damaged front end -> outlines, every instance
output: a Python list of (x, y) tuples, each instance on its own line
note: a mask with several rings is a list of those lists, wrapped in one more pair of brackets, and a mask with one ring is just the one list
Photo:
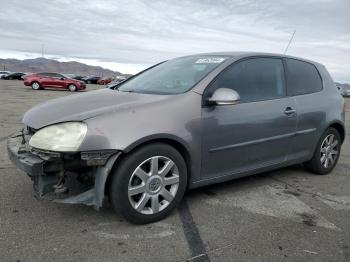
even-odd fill
[(30, 128), (26, 128), (10, 136), (8, 140), (7, 146), (10, 159), (17, 167), (26, 173), (32, 179), (33, 183), (34, 194), (38, 198), (52, 199), (56, 202), (72, 204), (83, 204), (93, 206), (98, 210), (102, 205), (105, 194), (105, 184), (108, 176), (116, 160), (121, 152), (114, 150), (107, 150), (65, 153), (39, 150), (30, 147), (28, 142), (35, 131)]

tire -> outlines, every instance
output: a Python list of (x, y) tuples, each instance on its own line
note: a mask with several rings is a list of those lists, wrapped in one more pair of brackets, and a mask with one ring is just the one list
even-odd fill
[(91, 81), (87, 81), (87, 84), (91, 84), (92, 82)]
[(31, 83), (31, 85), (32, 89), (35, 90), (40, 90), (41, 88), (40, 84), (38, 83), (40, 82), (35, 82), (37, 81)]
[(313, 173), (320, 175), (325, 175), (330, 173), (336, 165), (338, 161), (340, 155), (341, 149), (341, 138), (339, 132), (334, 128), (328, 128), (321, 137), (318, 143), (312, 159), (304, 164), (307, 170), (311, 171)]
[(72, 84), (69, 84), (68, 87), (69, 91), (74, 92), (78, 91), (77, 90), (77, 89), (76, 85)]
[[(187, 184), (187, 169), (185, 161), (179, 152), (169, 145), (160, 143), (155, 143), (140, 148), (132, 152), (119, 162), (117, 169), (113, 171), (109, 186), (109, 193), (110, 201), (115, 211), (131, 223), (138, 224), (145, 224), (161, 220), (170, 214), (180, 202), (185, 192)], [(158, 163), (157, 172), (152, 172), (151, 166), (157, 167), (154, 163)]]

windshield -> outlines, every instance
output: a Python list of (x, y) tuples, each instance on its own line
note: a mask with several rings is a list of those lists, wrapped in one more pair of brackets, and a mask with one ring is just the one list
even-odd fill
[(120, 84), (116, 87), (118, 91), (127, 92), (147, 93), (154, 94), (176, 94), (183, 93), (189, 90), (210, 72), (226, 59), (226, 57), (216, 56), (199, 56), (193, 57), (186, 57), (173, 59), (160, 64), (125, 82)]
[(73, 79), (74, 75), (70, 74), (62, 74), (62, 76), (64, 76), (66, 78)]

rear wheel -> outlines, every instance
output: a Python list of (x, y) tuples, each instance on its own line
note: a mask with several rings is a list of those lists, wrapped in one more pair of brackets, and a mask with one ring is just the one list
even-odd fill
[(324, 134), (323, 134), (318, 143), (316, 150), (312, 159), (304, 164), (307, 169), (316, 174), (323, 175), (329, 174), (333, 169), (337, 163), (340, 154), (341, 146), (341, 138), (339, 132), (334, 128), (328, 128)]
[(149, 223), (157, 221), (169, 215), (172, 210), (176, 207), (183, 197), (186, 188), (187, 180), (187, 168), (184, 160), (180, 153), (172, 147), (165, 144), (158, 143), (145, 146), (133, 152), (121, 161), (117, 168), (112, 175), (110, 186), (110, 200), (115, 211), (132, 223), (141, 224)]
[(68, 89), (72, 92), (73, 92), (77, 91), (77, 87), (73, 84), (70, 84), (68, 87)]
[(33, 82), (31, 85), (32, 89), (35, 90), (39, 90), (40, 88), (40, 84), (37, 82)]

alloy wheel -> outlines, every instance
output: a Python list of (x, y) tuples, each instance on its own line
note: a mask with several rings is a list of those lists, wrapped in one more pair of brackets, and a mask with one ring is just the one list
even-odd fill
[(325, 168), (328, 168), (334, 165), (335, 162), (339, 153), (339, 142), (335, 135), (333, 134), (329, 134), (323, 141), (321, 145), (320, 156), (321, 165)]
[(128, 195), (131, 206), (138, 212), (144, 214), (155, 214), (165, 209), (174, 199), (179, 187), (179, 170), (175, 163), (170, 158), (162, 156), (154, 156), (143, 161), (134, 171), (130, 178), (128, 186)]
[(76, 90), (76, 86), (72, 84), (68, 86), (68, 87), (71, 92), (75, 92)]
[(35, 90), (38, 90), (40, 87), (39, 83), (36, 82), (32, 84), (32, 88)]

